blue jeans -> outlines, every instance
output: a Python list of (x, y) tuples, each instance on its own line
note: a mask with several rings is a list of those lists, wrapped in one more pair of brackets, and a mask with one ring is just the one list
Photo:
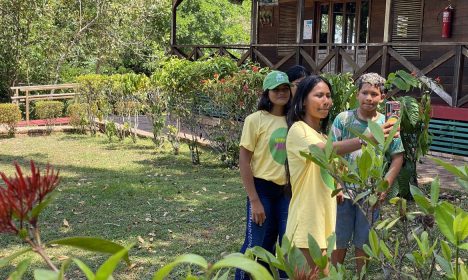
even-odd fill
[[(244, 253), (248, 248), (252, 248), (256, 246), (260, 246), (274, 254), (276, 242), (281, 241), (285, 232), (290, 198), (284, 194), (284, 187), (269, 181), (257, 178), (254, 178), (254, 182), (258, 196), (264, 208), (266, 219), (262, 226), (260, 226), (253, 221), (251, 215), (251, 207), (248, 197), (247, 200), (247, 214), (245, 240), (240, 253)], [(237, 269), (235, 275), (235, 280), (250, 279), (248, 275), (244, 271)]]
[[(364, 244), (368, 244), (368, 238), (371, 226), (368, 219), (361, 210), (358, 205), (354, 204), (351, 199), (343, 199), (345, 201), (337, 206), (336, 235), (336, 249), (346, 249), (351, 241), (356, 248), (363, 249)], [(372, 216), (373, 222), (377, 221), (379, 214), (379, 209), (377, 208), (372, 211)], [(363, 204), (360, 200), (358, 203), (362, 205)]]

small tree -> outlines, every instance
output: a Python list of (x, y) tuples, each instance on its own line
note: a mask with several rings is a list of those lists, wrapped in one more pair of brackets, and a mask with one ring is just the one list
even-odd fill
[(7, 127), (9, 137), (14, 136), (16, 130), (16, 126), (17, 124), (21, 119), (21, 112), (18, 106), (19, 105), (7, 103), (9, 104), (0, 104), (0, 125), (3, 125)]

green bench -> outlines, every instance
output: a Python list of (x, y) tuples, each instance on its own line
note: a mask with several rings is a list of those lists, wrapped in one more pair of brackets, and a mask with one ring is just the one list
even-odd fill
[(451, 154), (464, 156), (468, 156), (468, 122), (449, 120), (435, 119), (431, 119), (429, 127), (429, 131), (433, 136), (433, 140), (430, 149), (433, 151)]

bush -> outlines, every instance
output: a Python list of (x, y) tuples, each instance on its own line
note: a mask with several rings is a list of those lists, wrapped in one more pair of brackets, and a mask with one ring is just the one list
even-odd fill
[(2, 104), (0, 104), (0, 125), (4, 125), (8, 128), (8, 133), (10, 136), (14, 135), (16, 126), (17, 124), (21, 119), (21, 112), (18, 105), (14, 104), (6, 103)]
[(64, 108), (64, 106), (63, 102), (57, 101), (38, 101), (35, 106), (36, 114), (40, 119), (51, 119), (56, 118), (61, 116)]
[(84, 133), (87, 123), (88, 125), (87, 112), (87, 104), (83, 103), (74, 103), (70, 105), (69, 105), (67, 109), (67, 114), (70, 118), (70, 125), (71, 125), (81, 133)]

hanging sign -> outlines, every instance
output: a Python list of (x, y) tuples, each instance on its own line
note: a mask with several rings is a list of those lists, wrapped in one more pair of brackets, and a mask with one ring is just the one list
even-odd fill
[(303, 37), (304, 40), (310, 40), (312, 39), (313, 29), (313, 20), (304, 20)]

